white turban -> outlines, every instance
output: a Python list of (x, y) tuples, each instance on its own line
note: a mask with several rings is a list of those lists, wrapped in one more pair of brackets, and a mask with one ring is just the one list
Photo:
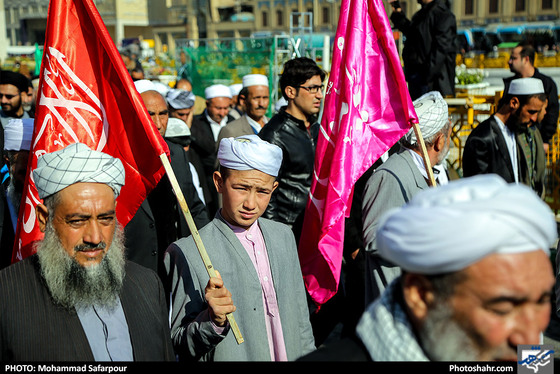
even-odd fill
[(233, 84), (229, 86), (230, 93), (232, 97), (238, 95), (242, 88), (243, 88), (243, 84), (239, 83), (235, 84)]
[(269, 87), (268, 79), (265, 75), (259, 74), (248, 74), (250, 75), (245, 75), (242, 80), (243, 84), (243, 87), (247, 87), (259, 85), (265, 86)]
[(279, 147), (261, 139), (256, 135), (245, 135), (235, 138), (223, 138), (219, 144), (218, 157), (221, 166), (236, 170), (249, 170), (256, 169), (272, 176), (277, 177), (282, 161), (282, 151)]
[(74, 143), (60, 150), (50, 153), (45, 154), (37, 159), (37, 167), (33, 172), (34, 180), (40, 198), (43, 199), (58, 192), (71, 185), (77, 183), (101, 183), (106, 184), (113, 189), (115, 193), (115, 197), (119, 195), (121, 187), (125, 184), (125, 173), (124, 168), (120, 160), (102, 152), (92, 150), (84, 144), (80, 143)]
[(138, 80), (134, 82), (135, 87), (136, 89), (140, 94), (147, 91), (157, 91), (156, 85), (152, 81), (144, 79), (140, 80)]
[(541, 250), (548, 254), (550, 248), (557, 239), (557, 226), (550, 208), (528, 186), (509, 184), (495, 174), (485, 174), (454, 181), (446, 185), (420, 192), (407, 205), (389, 212), (382, 218), (377, 233), (377, 247), (381, 256), (407, 271), (422, 274), (436, 274), (460, 271), (491, 254), (517, 253)]
[(167, 124), (165, 135), (166, 138), (172, 137), (191, 136), (190, 130), (187, 124), (182, 120), (178, 118), (170, 117)]
[(29, 151), (31, 146), (34, 124), (34, 118), (25, 118), (23, 119), (10, 119), (4, 130), (4, 150), (9, 151), (20, 151), (24, 150)]
[(225, 97), (232, 98), (232, 96), (229, 87), (221, 84), (217, 84), (206, 88), (205, 91), (205, 98), (207, 99), (211, 99), (217, 97)]
[[(425, 94), (413, 102), (414, 107), (419, 121), (419, 126), (423, 140), (429, 139), (440, 132), (449, 121), (448, 105), (440, 93), (436, 91), (432, 91)], [(417, 140), (414, 128), (412, 128), (404, 135), (404, 139), (410, 144), (416, 144)]]
[(187, 109), (193, 107), (195, 102), (195, 95), (191, 92), (187, 90), (181, 89), (170, 89), (166, 95), (166, 99), (168, 103), (172, 108), (177, 109)]

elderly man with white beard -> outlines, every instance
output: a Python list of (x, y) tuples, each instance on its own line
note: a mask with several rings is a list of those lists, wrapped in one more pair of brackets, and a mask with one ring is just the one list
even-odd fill
[(33, 174), (35, 184), (43, 203), (36, 206), (37, 221), (45, 236), (37, 245), (37, 253), (1, 271), (0, 278), (0, 361), (152, 361), (175, 360), (171, 343), (165, 295), (157, 273), (125, 260), (122, 231), (116, 217), (116, 199), (125, 180), (124, 169), (121, 161), (101, 152), (93, 151), (83, 144), (74, 143), (61, 150), (40, 156)]
[[(428, 183), (428, 175), (425, 168), (421, 147), (416, 138), (416, 133), (412, 127), (400, 141), (400, 150), (392, 155), (379, 167), (374, 171), (365, 184), (362, 199), (362, 233), (366, 257), (366, 291), (365, 302), (369, 303), (376, 299), (390, 282), (400, 274), (400, 268), (379, 257), (376, 241), (376, 232), (380, 219), (384, 213), (393, 208), (399, 207), (405, 204), (414, 196), (421, 191), (429, 188)], [(447, 183), (448, 179), (445, 170), (439, 169), (443, 164), (448, 153), (450, 145), (451, 123), (449, 119), (448, 106), (446, 102), (439, 92), (433, 91), (422, 96), (413, 102), (417, 114), (422, 137), (426, 147), (427, 156), (435, 174), (436, 182), (440, 185)]]
[(409, 203), (386, 214), (379, 226), (377, 240), (380, 256), (402, 268), (402, 274), (390, 284), (378, 300), (368, 306), (356, 328), (356, 340), (341, 342), (347, 355), (342, 356), (335, 345), (304, 359), (398, 361), (517, 361), (518, 345), (539, 345), (542, 331), (548, 326), (554, 277), (549, 253), (558, 236), (555, 219), (549, 207), (527, 186), (510, 184), (492, 173), (463, 179), (419, 193)]

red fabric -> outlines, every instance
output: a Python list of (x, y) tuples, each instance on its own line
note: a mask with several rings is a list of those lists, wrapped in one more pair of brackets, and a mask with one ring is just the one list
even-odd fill
[(304, 220), (298, 251), (306, 288), (314, 302), (319, 306), (325, 303), (337, 292), (342, 264), (345, 218), (349, 216), (354, 184), (364, 172), (407, 132), (413, 123), (418, 121), (407, 87), (391, 29), (382, 0), (343, 0), (337, 31), (333, 45), (333, 60), (327, 88), (315, 159), (314, 174)]
[(92, 0), (50, 0), (46, 36), (38, 87), (34, 130), (27, 177), (18, 222), (12, 262), (16, 262), (34, 253), (33, 242), (43, 237), (36, 222), (35, 207), (40, 201), (31, 173), (37, 164), (37, 158), (43, 154), (59, 150), (72, 143), (80, 142), (118, 158), (123, 162), (126, 174), (126, 181), (117, 200), (117, 218), (123, 227), (129, 222), (146, 196), (157, 184), (165, 172), (159, 156), (164, 153), (169, 154), (168, 147), (153, 123), (115, 45), (110, 36)]

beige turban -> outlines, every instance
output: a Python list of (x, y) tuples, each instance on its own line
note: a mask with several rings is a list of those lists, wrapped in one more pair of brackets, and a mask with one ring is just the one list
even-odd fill
[(125, 173), (124, 168), (120, 160), (102, 152), (92, 150), (84, 144), (80, 143), (74, 143), (60, 150), (46, 154), (38, 158), (37, 167), (33, 172), (34, 180), (40, 198), (43, 199), (58, 192), (67, 187), (73, 184), (81, 182), (86, 183), (101, 183), (106, 184), (113, 189), (115, 193), (115, 197), (119, 195), (121, 187), (125, 184)]
[(406, 205), (401, 208), (388, 212), (381, 220), (377, 233), (377, 246), (382, 257), (410, 272), (425, 274), (437, 274), (459, 271), (493, 253), (516, 253), (541, 250), (548, 254), (550, 248), (557, 239), (557, 229), (554, 217), (549, 207), (527, 186), (507, 183), (496, 174), (486, 174), (453, 181), (446, 185), (420, 192)]
[(261, 139), (256, 135), (245, 135), (235, 138), (224, 138), (220, 141), (218, 153), (218, 158), (221, 165), (230, 169), (239, 170), (248, 170), (255, 169), (276, 177), (278, 174), (283, 159), (282, 151), (279, 147)]
[[(449, 121), (448, 105), (440, 93), (436, 91), (432, 91), (425, 94), (413, 102), (414, 107), (419, 121), (418, 127), (419, 127), (424, 140), (429, 139), (440, 132)], [(413, 127), (403, 137), (406, 142), (410, 144), (414, 144), (417, 142), (416, 135)]]

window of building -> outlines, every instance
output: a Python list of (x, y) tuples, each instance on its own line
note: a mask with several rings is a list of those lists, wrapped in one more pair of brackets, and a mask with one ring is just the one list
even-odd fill
[(262, 11), (262, 26), (264, 27), (268, 27), (268, 12), (266, 11)]
[(281, 10), (277, 10), (276, 13), (277, 22), (277, 26), (283, 26), (283, 11)]
[(329, 7), (326, 6), (322, 8), (322, 23), (325, 24), (329, 24), (330, 22), (330, 11)]
[(464, 6), (465, 15), (473, 15), (474, 13), (474, 11), (473, 0), (465, 0), (465, 4), (464, 2), (465, 8)]
[(542, 8), (543, 10), (547, 9), (553, 9), (553, 1), (551, 0), (542, 0)]
[(525, 11), (525, 0), (516, 0), (515, 7), (515, 11), (518, 12)]
[(489, 13), (498, 13), (499, 4), (499, 0), (489, 0)]

